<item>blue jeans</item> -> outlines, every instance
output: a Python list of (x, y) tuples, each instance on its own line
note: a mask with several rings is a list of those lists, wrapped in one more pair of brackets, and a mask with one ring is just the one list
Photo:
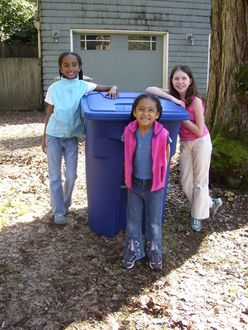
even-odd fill
[[(50, 190), (52, 210), (54, 215), (62, 214), (65, 215), (71, 204), (71, 199), (75, 181), (77, 177), (78, 148), (78, 137), (66, 138), (60, 138), (47, 135), (46, 138), (47, 152), (48, 164), (48, 168), (50, 183)], [(65, 179), (64, 186), (63, 188), (62, 181), (61, 173), (62, 159), (64, 155), (65, 169), (65, 174), (64, 172)]]
[[(137, 178), (133, 178), (133, 188), (128, 190), (127, 215), (126, 240), (125, 254), (131, 246), (132, 248), (133, 246), (137, 259), (143, 258), (146, 254), (149, 258), (151, 249), (156, 249), (160, 256), (162, 256), (162, 219), (164, 199), (164, 188), (150, 193), (151, 185), (152, 185), (151, 180), (142, 180)], [(145, 215), (145, 230), (144, 234), (145, 238), (145, 249), (142, 238), (142, 225), (143, 211)]]

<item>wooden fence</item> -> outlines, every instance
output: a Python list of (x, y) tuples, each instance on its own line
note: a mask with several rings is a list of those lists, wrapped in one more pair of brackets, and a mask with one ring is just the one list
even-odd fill
[(38, 58), (38, 47), (37, 42), (33, 44), (27, 43), (29, 44), (15, 43), (7, 44), (3, 42), (0, 42), (0, 58)]
[(0, 58), (0, 110), (41, 110), (42, 106), (42, 99), (41, 76), (41, 60), (37, 58)]

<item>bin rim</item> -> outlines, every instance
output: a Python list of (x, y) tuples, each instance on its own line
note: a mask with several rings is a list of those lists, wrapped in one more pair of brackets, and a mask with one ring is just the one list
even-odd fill
[[(113, 99), (106, 97), (106, 93), (98, 92), (92, 92), (85, 96), (81, 98), (81, 110), (83, 117), (87, 120), (107, 121), (111, 121), (128, 120), (131, 111), (131, 107), (134, 100), (138, 95), (146, 93), (134, 92), (120, 92), (117, 98)], [(189, 119), (188, 113), (183, 107), (163, 98), (159, 98), (161, 102), (164, 109), (161, 116), (160, 121), (180, 121)]]

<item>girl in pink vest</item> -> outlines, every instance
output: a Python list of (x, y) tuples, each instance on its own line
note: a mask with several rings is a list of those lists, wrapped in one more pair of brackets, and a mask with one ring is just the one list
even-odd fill
[(170, 77), (170, 88), (169, 92), (156, 87), (148, 87), (146, 91), (150, 93), (170, 100), (185, 107), (189, 114), (190, 119), (182, 122), (179, 133), (180, 139), (180, 157), (179, 162), (182, 188), (187, 198), (191, 204), (191, 226), (193, 230), (198, 232), (201, 230), (202, 220), (208, 218), (210, 214), (210, 209), (214, 215), (222, 204), (222, 200), (219, 198), (212, 199), (209, 195), (209, 174), (212, 146), (209, 132), (205, 124), (204, 117), (204, 103), (202, 98), (197, 89), (193, 75), (189, 67), (182, 65), (173, 68)]
[[(168, 143), (169, 135), (167, 130), (158, 121), (162, 113), (162, 107), (158, 98), (152, 95), (142, 94), (137, 97), (133, 104), (130, 118), (131, 122), (126, 127), (124, 131), (125, 169), (125, 183), (128, 189), (127, 217), (126, 238), (126, 243), (122, 266), (127, 269), (132, 268), (136, 260), (143, 258), (146, 254), (149, 260), (149, 264), (152, 269), (162, 269), (162, 217), (164, 201), (164, 189), (166, 181), (166, 172), (169, 155)], [(144, 232), (145, 240), (145, 248), (142, 239), (142, 224), (143, 212), (145, 215), (145, 228)]]

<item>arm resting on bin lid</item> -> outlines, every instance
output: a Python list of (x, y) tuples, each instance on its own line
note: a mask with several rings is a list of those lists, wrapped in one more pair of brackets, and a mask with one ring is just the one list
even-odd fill
[(117, 93), (118, 87), (114, 85), (112, 86), (97, 85), (95, 89), (93, 90), (101, 92), (102, 91), (109, 92), (105, 95), (108, 96), (111, 98), (116, 98), (118, 95), (118, 91)]
[(168, 93), (169, 92), (165, 90), (157, 87), (148, 87), (147, 89), (146, 87), (146, 92), (153, 95), (167, 99), (179, 105), (180, 105), (185, 108), (185, 104), (184, 101), (178, 99)]

